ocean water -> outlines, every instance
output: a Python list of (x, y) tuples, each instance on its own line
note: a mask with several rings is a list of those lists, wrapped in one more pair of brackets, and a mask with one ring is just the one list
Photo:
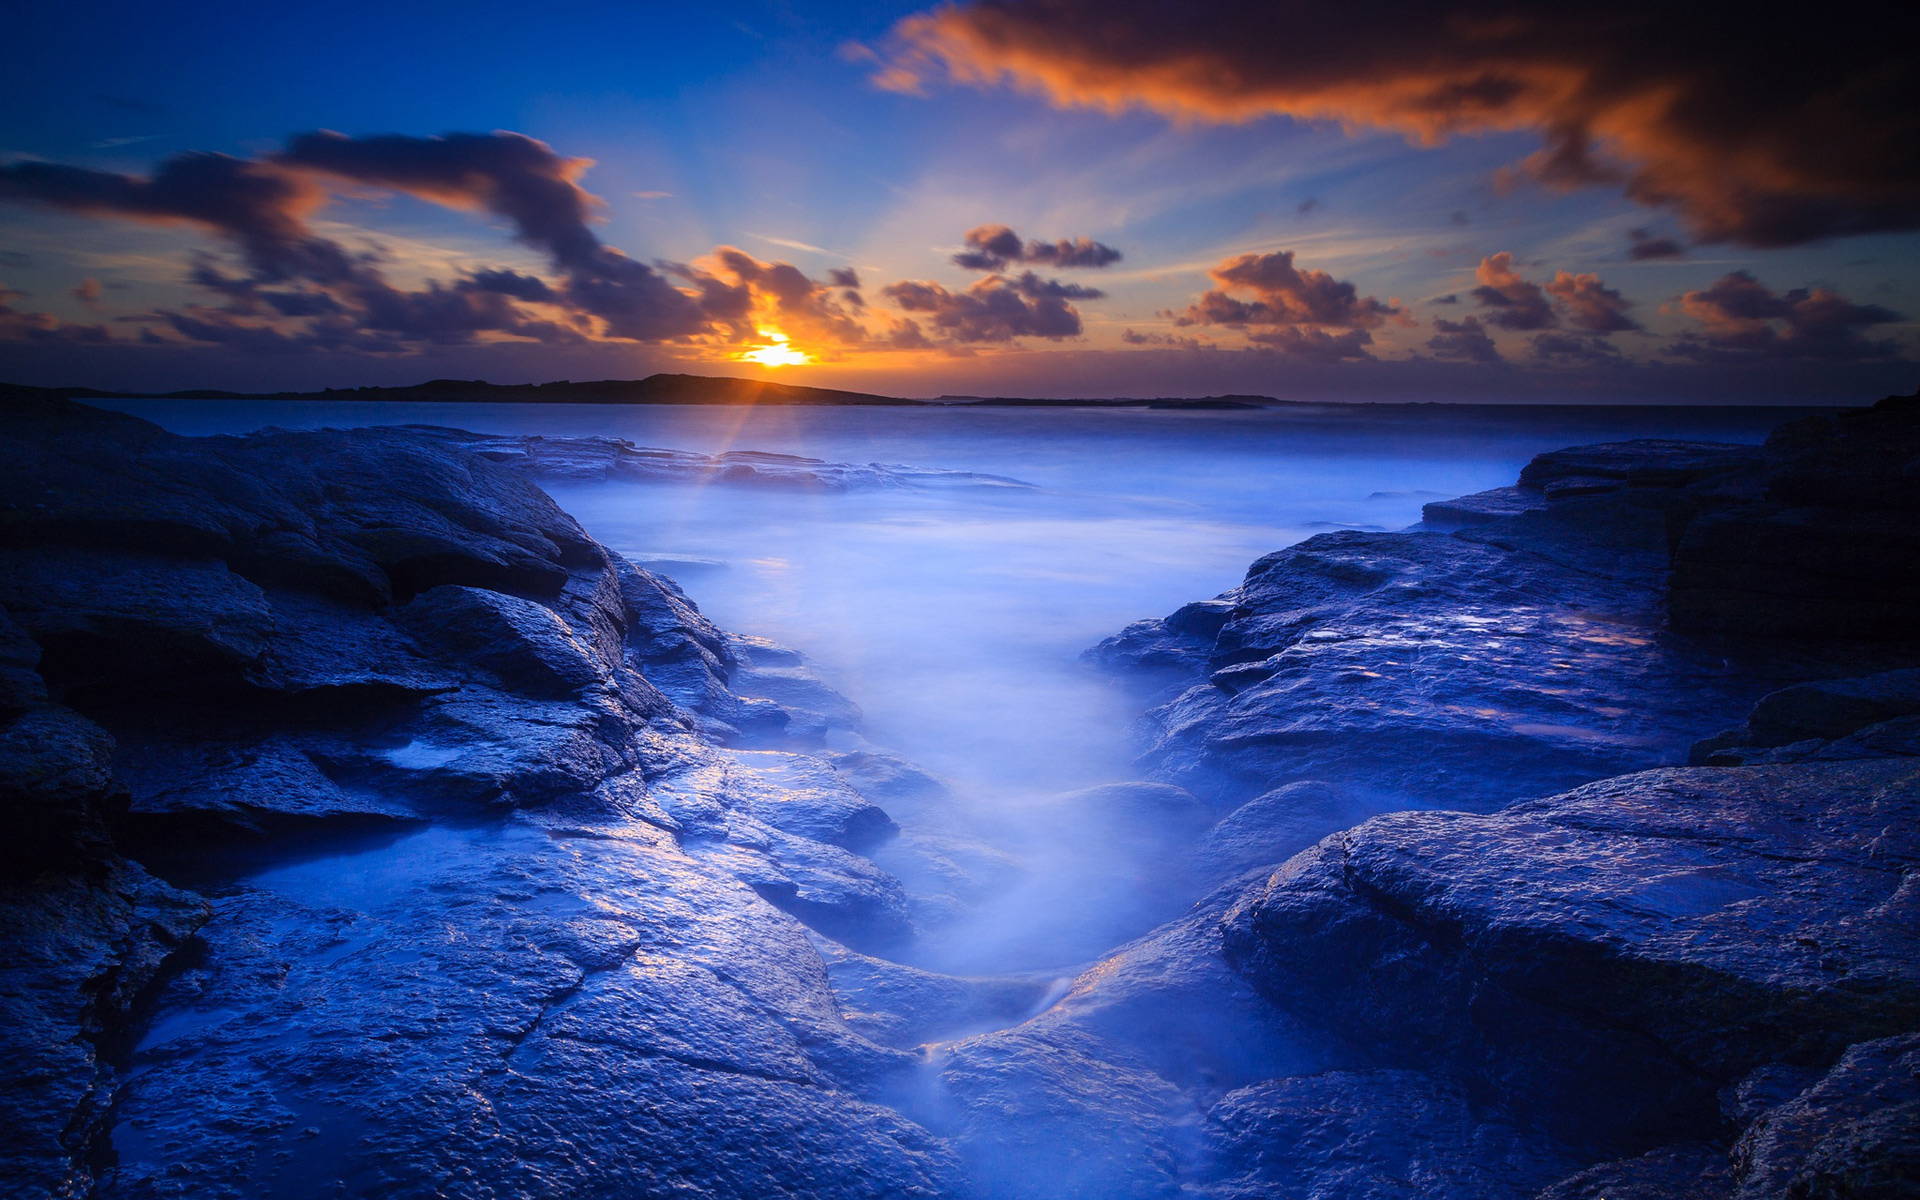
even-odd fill
[(1418, 522), (1423, 502), (1509, 484), (1534, 453), (1582, 443), (1651, 437), (1754, 443), (1799, 411), (1752, 408), (1515, 408), (1427, 406), (1292, 406), (1262, 411), (498, 405), (151, 400), (114, 404), (183, 434), (424, 422), (482, 432), (617, 436), (642, 446), (698, 451), (749, 450), (984, 473), (1030, 484), (802, 492), (747, 486), (619, 482), (551, 484), (548, 490), (600, 540), (635, 559), (659, 561), (720, 626), (790, 644), (865, 712), (864, 738), (952, 781), (952, 800), (893, 813), (909, 832), (974, 839), (1011, 864), (988, 903), (911, 951), (922, 965), (969, 972), (1069, 968), (1169, 915), (1140, 899), (1138, 869), (1151, 869), (1140, 840), (1080, 825), (1050, 798), (1090, 786), (1137, 779), (1127, 727), (1140, 715), (1140, 693), (1082, 664), (1080, 652), (1129, 623), (1232, 588), (1255, 557), (1331, 529), (1397, 530)]

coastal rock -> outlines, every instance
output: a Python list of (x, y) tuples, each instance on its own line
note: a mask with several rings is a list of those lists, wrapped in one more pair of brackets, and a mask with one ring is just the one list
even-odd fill
[(100, 1196), (271, 1194), (306, 1189), (512, 1196), (689, 1190), (712, 1196), (953, 1194), (959, 1187), (951, 1154), (933, 1137), (866, 1099), (909, 1062), (856, 1036), (838, 1017), (821, 960), (801, 926), (656, 828), (612, 819), (578, 824), (526, 815), (469, 829), (433, 827), (312, 858), (273, 863), (227, 888), (216, 902), (204, 958), (181, 974), (133, 1055), (118, 1107), (117, 1166), (100, 1182)]
[(1911, 755), (1920, 754), (1920, 679), (1920, 670), (1906, 669), (1862, 677), (1804, 683), (1768, 694), (1755, 705), (1744, 724), (1696, 743), (1690, 753), (1690, 764), (1725, 766), (1753, 763)]
[(1767, 440), (1767, 464), (1700, 496), (1675, 544), (1669, 606), (1676, 629), (1744, 637), (1910, 641), (1920, 618), (1920, 448), (1920, 396), (1887, 398), (1871, 408), (1809, 419), (1780, 428)]
[(1739, 1200), (1770, 1198), (1890, 1198), (1912, 1194), (1920, 1184), (1920, 1035), (1911, 1034), (1851, 1046), (1834, 1068), (1798, 1096), (1760, 1116), (1741, 1137), (1734, 1154)]
[[(49, 1195), (473, 1194), (529, 1196), (639, 1188), (725, 1196), (954, 1194), (958, 1167), (940, 1140), (866, 1098), (907, 1063), (846, 1027), (801, 920), (859, 947), (911, 938), (908, 897), (896, 879), (851, 850), (888, 837), (893, 822), (823, 760), (716, 744), (795, 724), (788, 708), (728, 688), (735, 672), (772, 671), (819, 710), (850, 709), (772, 645), (737, 648), (670, 582), (610, 556), (521, 475), (426, 435), (395, 429), (183, 439), (131, 418), (41, 402), (5, 409), (0, 492), (0, 810), (6, 833), (4, 1004), (8, 1011), (8, 1174)], [(153, 880), (126, 853), (214, 901)]]
[(1572, 1175), (1541, 1192), (1537, 1200), (1731, 1200), (1735, 1183), (1726, 1149), (1708, 1143), (1681, 1143), (1660, 1148), (1633, 1158), (1600, 1164)]
[(1527, 1200), (1570, 1165), (1566, 1153), (1507, 1116), (1475, 1106), (1463, 1090), (1414, 1071), (1380, 1070), (1364, 1072), (1335, 1072), (1270, 1081), (1230, 1093), (1208, 1112), (1206, 1128), (1210, 1172), (1216, 1180), (1200, 1191), (1205, 1196), (1274, 1200)]
[(1375, 818), (1296, 857), (1244, 897), (1225, 922), (1227, 955), (1270, 1000), (1351, 1042), (1475, 1085), (1532, 1113), (1571, 1145), (1634, 1152), (1677, 1139), (1709, 1137), (1720, 1126), (1716, 1091), (1771, 1061), (1832, 1061), (1848, 1044), (1920, 1025), (1920, 925), (1914, 921), (1915, 817), (1920, 814), (1920, 766), (1894, 761), (1734, 769), (1661, 770), (1616, 778), (1489, 815), (1408, 812)]

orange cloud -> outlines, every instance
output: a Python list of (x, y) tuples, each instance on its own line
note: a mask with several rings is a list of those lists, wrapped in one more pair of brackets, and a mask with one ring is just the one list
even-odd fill
[(1500, 0), (1469, 6), (1383, 0), (1337, 6), (1275, 0), (1229, 0), (1170, 9), (1151, 0), (982, 0), (909, 18), (896, 28), (897, 50), (886, 66), (892, 86), (906, 87), (935, 74), (978, 85), (1006, 82), (1042, 93), (1058, 105), (1153, 109), (1184, 119), (1237, 122), (1276, 114), (1400, 132), (1419, 145), (1435, 145), (1458, 133), (1536, 130), (1545, 142), (1517, 174), (1560, 187), (1618, 181), (1641, 202), (1678, 209), (1698, 240), (1777, 246), (1842, 235), (1920, 227), (1920, 72), (1912, 39), (1888, 35), (1874, 6), (1830, 6), (1814, 15), (1790, 6), (1676, 6), (1649, 2), (1579, 7), (1538, 0)]

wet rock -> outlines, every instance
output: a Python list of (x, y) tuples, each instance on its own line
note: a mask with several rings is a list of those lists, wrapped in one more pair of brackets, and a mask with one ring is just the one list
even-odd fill
[(906, 1049), (941, 1040), (952, 1040), (1016, 1024), (1032, 1014), (1052, 987), (1052, 981), (1044, 978), (955, 976), (936, 973), (860, 954), (827, 939), (815, 938), (847, 1026), (880, 1045)]
[(445, 585), (424, 592), (396, 611), (397, 619), (416, 639), (434, 648), (443, 659), (473, 665), (496, 676), (510, 691), (544, 699), (562, 699), (576, 696), (586, 689), (611, 683), (611, 671), (594, 657), (557, 612), (533, 601), (479, 588)]
[(1255, 868), (1279, 864), (1335, 831), (1353, 826), (1372, 814), (1371, 806), (1359, 801), (1344, 790), (1321, 781), (1304, 780), (1269, 791), (1234, 810), (1208, 832), (1193, 854), (1194, 872), (1213, 886)]
[(1539, 489), (1511, 486), (1481, 492), (1448, 500), (1429, 502), (1422, 509), (1423, 522), (1427, 527), (1441, 531), (1451, 531), (1475, 525), (1486, 524), (1547, 507), (1547, 496)]
[(1195, 1152), (1193, 1110), (1186, 1096), (1112, 1043), (1072, 1031), (1046, 1036), (1020, 1029), (956, 1042), (935, 1054), (928, 1094), (908, 1110), (956, 1144), (974, 1194), (1018, 1200), (1105, 1200), (1112, 1197), (1171, 1197), (1178, 1194), (1178, 1177)]
[(849, 752), (827, 753), (822, 756), (857, 790), (877, 802), (937, 799), (947, 793), (947, 783), (901, 757), (877, 751), (863, 750)]
[(1755, 706), (1744, 724), (1694, 744), (1689, 761), (1694, 765), (1740, 765), (1748, 763), (1913, 754), (1915, 734), (1920, 731), (1920, 683), (1920, 670), (1906, 669), (1862, 677), (1800, 684), (1766, 695)]
[(1799, 1095), (1761, 1115), (1743, 1134), (1734, 1154), (1739, 1200), (1759, 1200), (1763, 1197), (1821, 1198), (1910, 1196), (1920, 1184), (1920, 1035), (1910, 1034), (1851, 1046), (1834, 1068)]
[(1762, 463), (1765, 455), (1758, 448), (1714, 443), (1660, 439), (1640, 439), (1628, 441), (1581, 446), (1537, 455), (1520, 473), (1520, 487), (1543, 490), (1557, 483), (1577, 480), (1583, 489), (1601, 490), (1605, 487), (1679, 487)]
[(1207, 1196), (1315, 1200), (1527, 1200), (1571, 1164), (1565, 1152), (1505, 1115), (1475, 1106), (1462, 1089), (1413, 1071), (1379, 1070), (1366, 1072), (1337, 1072), (1274, 1080), (1230, 1093), (1209, 1111), (1206, 1125), (1212, 1182), (1200, 1191)]
[(1722, 1146), (1703, 1143), (1683, 1143), (1660, 1148), (1638, 1157), (1600, 1164), (1572, 1175), (1541, 1192), (1537, 1200), (1732, 1200), (1734, 1180), (1727, 1152)]
[(105, 859), (90, 872), (49, 872), (0, 880), (0, 945), (6, 946), (5, 986), (0, 988), (0, 1171), (13, 1195), (33, 1198), (87, 1195), (105, 1156), (117, 1078), (112, 1064), (125, 1051), (132, 1011), (208, 914), (199, 898), (166, 886), (126, 860)]
[(1532, 526), (1457, 536), (1426, 534), (1326, 534), (1257, 561), (1230, 599), (1234, 612), (1208, 650), (1210, 675), (1149, 715), (1144, 761), (1158, 777), (1219, 798), (1238, 801), (1302, 779), (1340, 785), (1377, 811), (1438, 805), (1482, 809), (1628, 770), (1681, 759), (1689, 741), (1743, 710), (1766, 685), (1743, 677), (1724, 659), (1662, 631), (1657, 576), (1640, 564), (1658, 551), (1658, 524), (1633, 537), (1647, 548), (1641, 558), (1623, 557), (1556, 516)]
[(1811, 419), (1778, 429), (1767, 441), (1767, 463), (1717, 491), (1702, 495), (1676, 542), (1668, 604), (1676, 628), (1744, 637), (1909, 641), (1920, 615), (1920, 463), (1920, 399), (1892, 396), (1871, 408)]
[(461, 830), (436, 827), (314, 859), (277, 862), (222, 890), (203, 961), (179, 977), (138, 1047), (119, 1103), (118, 1162), (98, 1189), (103, 1197), (185, 1194), (286, 1195), (322, 1191), (531, 1196), (692, 1190), (710, 1196), (954, 1194), (960, 1186), (951, 1154), (935, 1137), (869, 1100), (909, 1061), (858, 1037), (839, 1019), (820, 958), (800, 926), (652, 826), (614, 820), (574, 823), (522, 817)]
[(1350, 1041), (1481, 1087), (1534, 1114), (1571, 1144), (1628, 1151), (1718, 1129), (1717, 1090), (1767, 1062), (1830, 1059), (1851, 1042), (1897, 1033), (1920, 1022), (1913, 886), (1915, 806), (1920, 803), (1920, 769), (1908, 762), (1864, 762), (1765, 768), (1670, 770), (1625, 776), (1491, 814), (1405, 813), (1376, 818), (1301, 854), (1248, 894), (1227, 920), (1227, 954), (1269, 999)]
[[(952, 1195), (961, 1184), (940, 1140), (870, 1100), (908, 1063), (840, 1020), (819, 957), (793, 915), (857, 946), (896, 944), (913, 933), (899, 881), (850, 850), (888, 836), (892, 821), (823, 760), (726, 754), (710, 735), (791, 723), (782, 705), (727, 689), (745, 661), (804, 689), (811, 678), (768, 646), (737, 650), (673, 585), (608, 555), (520, 475), (417, 432), (379, 430), (193, 440), (73, 405), (6, 410), (0, 513), (0, 813), (9, 839), (0, 909), (10, 951), (0, 995), (8, 1025), (8, 1174), (64, 1196), (93, 1188), (98, 1196), (359, 1194), (524, 1196), (691, 1190), (717, 1195)], [(120, 858), (113, 840), (217, 900), (199, 959), (182, 950), (207, 908)], [(168, 971), (177, 971), (131, 1057), (139, 1006)]]

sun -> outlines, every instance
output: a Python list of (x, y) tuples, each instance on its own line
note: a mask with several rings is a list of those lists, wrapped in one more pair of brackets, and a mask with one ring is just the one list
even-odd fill
[(743, 352), (740, 357), (742, 361), (748, 361), (771, 367), (778, 367), (805, 364), (814, 361), (811, 355), (790, 346), (788, 336), (777, 330), (761, 327), (756, 332), (769, 343)]

